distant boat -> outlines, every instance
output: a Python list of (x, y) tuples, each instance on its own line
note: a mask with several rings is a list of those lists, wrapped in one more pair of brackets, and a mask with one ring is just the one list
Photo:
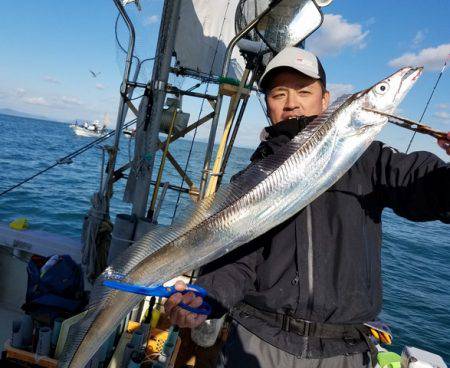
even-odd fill
[(76, 123), (69, 125), (77, 136), (90, 137), (97, 137), (102, 136), (109, 132), (108, 131), (107, 127), (106, 129), (106, 124), (101, 125), (99, 121), (97, 120), (96, 120), (92, 123), (84, 122), (80, 123), (76, 122)]
[(125, 137), (126, 138), (130, 139), (135, 138), (136, 130), (135, 128), (130, 129), (129, 127), (128, 129), (124, 129), (123, 132), (123, 133)]

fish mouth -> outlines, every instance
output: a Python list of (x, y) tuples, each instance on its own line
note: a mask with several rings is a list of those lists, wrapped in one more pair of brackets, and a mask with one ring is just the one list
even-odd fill
[(398, 90), (395, 97), (393, 102), (394, 108), (400, 104), (403, 99), (419, 78), (423, 71), (423, 67), (406, 67), (395, 73), (399, 75), (401, 79)]
[(422, 66), (420, 67), (414, 67), (416, 68), (410, 67), (406, 68), (405, 74), (402, 77), (402, 81), (406, 80), (410, 78), (411, 80), (415, 82), (422, 73), (423, 72), (423, 68)]

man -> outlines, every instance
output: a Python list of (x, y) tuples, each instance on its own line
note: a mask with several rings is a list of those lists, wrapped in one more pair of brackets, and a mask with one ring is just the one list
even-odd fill
[[(249, 243), (204, 268), (197, 282), (208, 291), (214, 319), (230, 310), (233, 321), (228, 341), (223, 348), (219, 360), (219, 367), (306, 367), (331, 366), (336, 367), (369, 366), (368, 352), (370, 345), (363, 323), (374, 320), (381, 310), (381, 215), (383, 208), (390, 207), (399, 215), (416, 221), (439, 220), (450, 224), (450, 166), (428, 152), (417, 152), (407, 155), (399, 152), (379, 142), (373, 142), (351, 169), (332, 187), (292, 218)], [(251, 158), (255, 162), (275, 152), (328, 107), (330, 95), (326, 88), (326, 76), (318, 58), (309, 52), (296, 48), (286, 48), (269, 63), (259, 83), (265, 93), (269, 117), (274, 125), (264, 130), (263, 141)], [(202, 299), (189, 294), (178, 294), (172, 296), (164, 306), (172, 322), (182, 327), (197, 327), (206, 317), (191, 313), (176, 306), (182, 301), (195, 307), (201, 305)], [(450, 154), (450, 132), (447, 141), (439, 141), (440, 146)], [(185, 284), (177, 283), (177, 289), (182, 290)]]

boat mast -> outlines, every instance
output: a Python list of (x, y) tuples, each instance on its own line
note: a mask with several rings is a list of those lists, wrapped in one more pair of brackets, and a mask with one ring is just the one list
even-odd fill
[[(129, 43), (122, 84), (120, 89), (121, 97), (119, 105), (113, 149), (111, 149), (108, 166), (106, 179), (102, 184), (101, 194), (106, 198), (108, 202), (112, 195), (114, 170), (118, 152), (121, 133), (127, 111), (125, 101), (128, 96), (129, 98), (130, 88), (128, 83), (130, 75), (132, 60), (132, 56), (134, 51), (135, 41), (135, 31), (132, 23), (119, 0), (113, 0), (117, 8), (121, 14), (126, 24), (130, 34), (129, 39)], [(109, 202), (107, 208), (109, 213)]]
[[(224, 170), (225, 168), (222, 161), (222, 153), (225, 148), (221, 147), (214, 166), (216, 170), (211, 171), (211, 159), (214, 147), (217, 129), (223, 100), (223, 95), (219, 92), (214, 109), (214, 116), (211, 127), (204, 163), (200, 186), (200, 196), (203, 197), (213, 194), (217, 190), (218, 176), (221, 173), (216, 169), (220, 167)], [(280, 1), (273, 1), (267, 8), (256, 17), (242, 30), (233, 38), (227, 47), (222, 69), (222, 77), (226, 78), (228, 74), (228, 70), (233, 49), (242, 38), (251, 30), (255, 27), (255, 25)], [(241, 79), (239, 87), (233, 100), (234, 106), (231, 106), (230, 112), (227, 121), (232, 122), (236, 113), (240, 101), (242, 92), (245, 88), (250, 71), (247, 66)], [(212, 177), (212, 181), (207, 189), (208, 177)]]
[(132, 207), (132, 213), (139, 217), (145, 217), (153, 168), (155, 159), (155, 155), (158, 150), (158, 138), (163, 108), (165, 101), (166, 89), (175, 42), (177, 21), (179, 16), (180, 0), (165, 0), (158, 39), (157, 48), (151, 83), (152, 99), (150, 97), (151, 108), (149, 128), (141, 127), (141, 132), (137, 131), (137, 134), (143, 134), (143, 143), (140, 147), (136, 147), (136, 153), (135, 157), (146, 157), (146, 163), (147, 167), (136, 179), (135, 191), (133, 196)]

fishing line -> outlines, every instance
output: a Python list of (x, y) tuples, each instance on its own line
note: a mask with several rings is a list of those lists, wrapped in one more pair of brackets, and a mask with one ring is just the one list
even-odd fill
[[(120, 42), (119, 38), (118, 37), (118, 30), (117, 25), (118, 27), (118, 21), (120, 17), (120, 13), (118, 13), (116, 18), (115, 25), (115, 39), (117, 44), (121, 51), (123, 51), (124, 54), (127, 54), (127, 52)], [(136, 56), (133, 53), (132, 58), (136, 59), (138, 64), (140, 64), (140, 59)]]
[(145, 94), (146, 93), (142, 94), (136, 97), (130, 98), (128, 98), (128, 101), (133, 101), (138, 99), (144, 96)]
[[(447, 63), (447, 59), (444, 63), (444, 65), (440, 73), (439, 74), (429, 98), (423, 111), (418, 122), (421, 123), (427, 109), (433, 96), (439, 82), (446, 68)], [(406, 153), (408, 153), (414, 138), (416, 134), (416, 132), (413, 133), (413, 134), (406, 150)]]
[[(205, 95), (207, 93), (209, 88), (210, 82), (212, 78), (212, 73), (216, 56), (218, 51), (219, 43), (220, 42), (226, 17), (224, 17), (221, 27), (220, 34), (218, 38), (213, 58), (211, 64), (209, 75), (205, 90)], [(186, 174), (188, 168), (193, 147), (197, 133), (198, 126), (194, 129), (194, 133), (184, 170)], [(178, 194), (176, 203), (172, 217), (172, 222), (174, 221), (178, 207), (179, 207), (179, 203), (181, 196), (181, 190)], [(206, 98), (203, 98), (198, 116), (197, 121), (200, 120)], [(183, 175), (181, 183), (180, 188), (183, 188), (184, 183), (185, 179)], [(227, 14), (230, 2), (228, 1), (226, 9), (225, 14)]]
[(131, 145), (132, 137), (131, 135), (128, 141), (128, 162), (131, 162), (132, 158), (131, 160)]
[[(98, 143), (103, 141), (109, 138), (115, 134), (115, 129), (103, 136), (95, 140), (67, 155), (62, 158), (58, 159), (55, 163), (41, 170), (0, 193), (0, 197), (17, 188), (30, 181), (40, 175), (59, 165), (64, 164), (69, 164), (73, 161), (71, 160), (94, 146)], [(123, 129), (135, 123), (137, 119), (133, 119), (133, 120), (123, 125)]]
[(120, 49), (126, 54), (127, 54), (127, 52), (123, 46), (121, 44), (118, 38), (118, 21), (120, 17), (120, 13), (118, 13), (116, 18), (115, 25), (115, 36), (116, 42)]

